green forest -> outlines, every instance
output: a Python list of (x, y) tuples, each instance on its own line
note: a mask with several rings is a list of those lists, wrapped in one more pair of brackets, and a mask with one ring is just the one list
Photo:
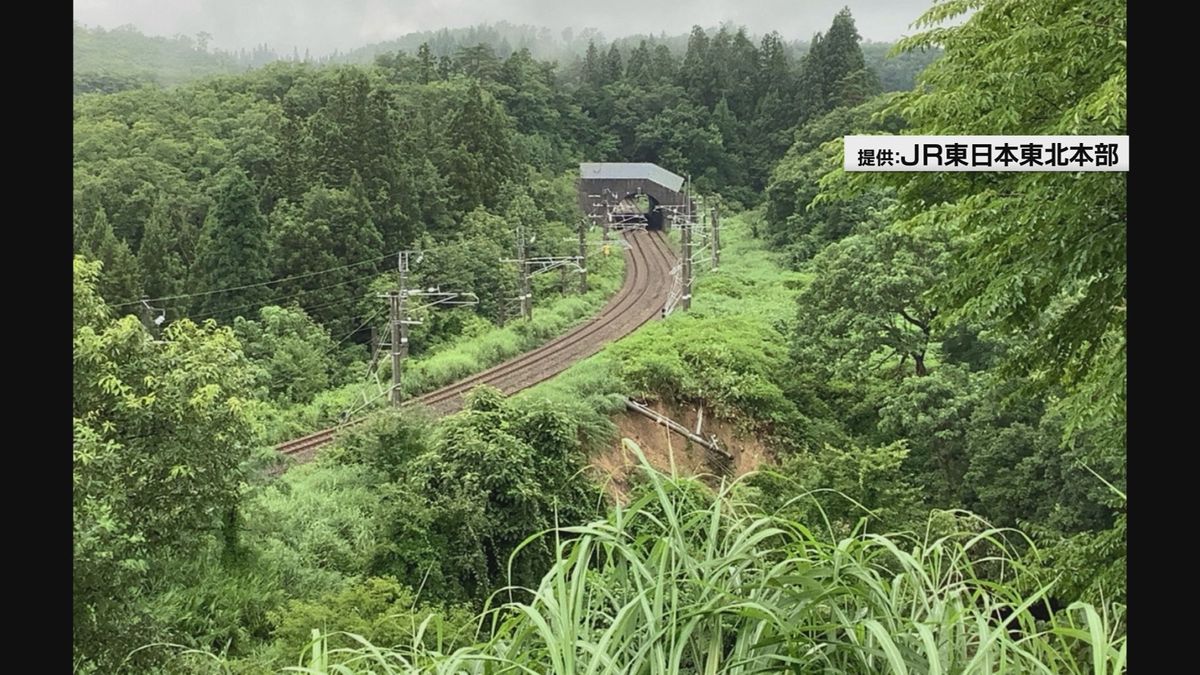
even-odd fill
[[(618, 38), (507, 25), (431, 31), (327, 57), (210, 51), (207, 36), (166, 38), (75, 25), (73, 145), (73, 673), (137, 673), (1120, 673), (1126, 670), (1126, 174), (1117, 172), (845, 173), (841, 138), (851, 134), (978, 135), (1126, 135), (1126, 4), (1112, 0), (947, 0), (912, 18), (918, 31), (894, 44), (864, 43), (847, 8), (808, 35), (753, 34), (732, 24), (673, 36)], [(651, 162), (677, 173), (722, 214), (720, 266), (699, 269), (691, 308), (651, 322), (554, 378), (511, 396), (480, 386), (456, 415), (389, 407), (382, 385), (393, 373), (378, 340), (390, 330), (386, 294), (397, 287), (398, 251), (414, 251), (405, 284), (471, 295), (476, 304), (415, 308), (400, 392), (409, 399), (523, 354), (593, 317), (621, 288), (627, 265), (599, 228), (586, 228), (575, 191), (580, 162)], [(698, 472), (660, 464), (618, 427), (626, 396), (674, 409), (699, 408), (767, 450), (757, 470), (739, 474), (717, 461)], [(588, 255), (586, 293), (573, 272), (533, 277), (533, 319), (521, 318), (519, 271), (509, 261), (522, 243), (530, 256)], [(310, 462), (280, 470), (276, 444), (357, 418)], [(616, 450), (631, 469), (619, 485), (598, 466)]]

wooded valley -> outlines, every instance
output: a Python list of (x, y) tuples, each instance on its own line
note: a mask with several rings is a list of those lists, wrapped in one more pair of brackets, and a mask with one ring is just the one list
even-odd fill
[[(198, 41), (76, 26), (73, 119), (73, 672), (82, 673), (468, 672), (473, 673), (1120, 673), (1126, 669), (1126, 173), (845, 173), (841, 139), (848, 134), (1126, 134), (1126, 4), (1112, 0), (938, 1), (899, 44), (863, 43), (848, 9), (805, 36), (755, 35), (732, 24), (673, 36), (548, 41), (534, 28), (504, 25), (429, 32), (322, 58), (219, 52)], [(652, 321), (557, 376), (511, 396), (481, 386), (455, 415), (388, 406), (389, 292), (398, 287), (397, 252), (410, 250), (407, 287), (469, 294), (477, 304), (414, 307), (399, 395), (408, 400), (530, 351), (592, 318), (621, 289), (630, 265), (614, 235), (583, 223), (575, 188), (581, 162), (650, 162), (688, 178), (688, 190), (721, 211), (720, 264), (698, 263), (691, 307)], [(737, 462), (683, 466), (685, 438), (639, 443), (629, 439), (625, 398), (668, 412), (699, 410), (736, 447)], [(587, 292), (571, 269), (531, 277), (532, 319), (522, 319), (516, 256), (568, 257), (587, 249)], [(279, 473), (276, 444), (359, 417), (309, 462)]]

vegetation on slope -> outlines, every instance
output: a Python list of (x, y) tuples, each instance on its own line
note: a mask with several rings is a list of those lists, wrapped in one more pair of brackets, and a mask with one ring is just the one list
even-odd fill
[(815, 526), (761, 510), (740, 498), (741, 484), (724, 485), (716, 495), (694, 479), (659, 474), (643, 461), (645, 481), (630, 505), (613, 509), (605, 519), (557, 531), (557, 560), (527, 600), (507, 601), (503, 591), (496, 595), (497, 607), (481, 617), (494, 636), (480, 645), (455, 649), (447, 642), (430, 647), (422, 623), (393, 645), (338, 647), (333, 640), (361, 639), (353, 635), (317, 635), (301, 664), (311, 672), (466, 672), (521, 673), (682, 672), (735, 673), (788, 671), (974, 673), (1014, 672), (1094, 673), (1124, 672), (1127, 646), (1120, 611), (1077, 602), (1060, 614), (1041, 620), (1050, 583), (1022, 594), (1015, 583), (1026, 571), (1007, 540), (1015, 534), (956, 513), (935, 512), (920, 531), (881, 535), (858, 532), (840, 538)]

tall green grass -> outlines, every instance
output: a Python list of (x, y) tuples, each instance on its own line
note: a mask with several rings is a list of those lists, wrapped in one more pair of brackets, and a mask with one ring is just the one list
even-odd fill
[(615, 289), (594, 287), (585, 295), (560, 297), (543, 307), (535, 307), (533, 318), (527, 322), (518, 320), (473, 338), (457, 342), (425, 358), (413, 361), (403, 370), (402, 387), (407, 397), (428, 392), (484, 370), (539, 346), (566, 332), (586, 318), (598, 312)]
[(1037, 621), (1033, 611), (1053, 585), (1051, 579), (1031, 593), (1019, 593), (1013, 583), (1022, 566), (1007, 540), (1015, 533), (986, 527), (942, 532), (935, 513), (926, 532), (883, 535), (858, 533), (839, 539), (819, 534), (819, 528), (766, 513), (740, 499), (736, 481), (711, 494), (697, 479), (663, 475), (650, 467), (637, 447), (626, 440), (627, 448), (641, 459), (645, 484), (629, 506), (614, 508), (605, 520), (558, 530), (557, 561), (536, 589), (501, 589), (493, 598), (502, 604), (481, 614), (481, 626), (490, 640), (445, 654), (429, 647), (416, 630), (409, 645), (331, 649), (319, 634), (298, 673), (551, 673), (560, 674), (643, 673), (651, 675), (790, 672), (967, 674), (982, 673), (1119, 673), (1125, 671), (1126, 647), (1123, 606), (1099, 608), (1079, 602), (1047, 621)]

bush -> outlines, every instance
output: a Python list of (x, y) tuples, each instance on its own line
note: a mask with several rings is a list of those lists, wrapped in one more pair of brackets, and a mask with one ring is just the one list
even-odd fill
[(439, 605), (420, 602), (417, 594), (390, 577), (366, 579), (311, 601), (292, 601), (271, 616), (275, 624), (272, 652), (283, 664), (298, 665), (311, 650), (313, 628), (318, 628), (327, 636), (323, 648), (347, 648), (360, 646), (361, 642), (355, 636), (379, 646), (418, 645), (424, 649), (450, 651), (474, 642), (476, 625), (473, 614), (467, 607), (458, 605)]

